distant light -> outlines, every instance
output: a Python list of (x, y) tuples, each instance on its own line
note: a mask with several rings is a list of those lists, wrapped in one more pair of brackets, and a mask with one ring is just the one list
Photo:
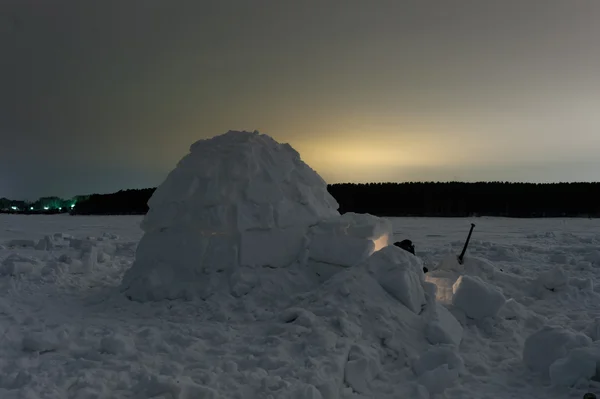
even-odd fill
[(50, 208), (46, 206), (42, 208), (45, 210), (48, 210)]
[(34, 210), (34, 207), (30, 207), (30, 210)]
[(73, 204), (69, 207), (74, 208), (75, 206), (75, 204)]
[(11, 209), (16, 211), (17, 210), (19, 209), (15, 206), (11, 206)]
[(62, 210), (62, 207), (59, 207), (58, 209), (59, 211)]

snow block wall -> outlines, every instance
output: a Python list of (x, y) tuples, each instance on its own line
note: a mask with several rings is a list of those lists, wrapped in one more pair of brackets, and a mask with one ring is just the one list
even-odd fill
[(157, 189), (149, 201), (149, 211), (141, 225), (145, 233), (139, 244), (134, 264), (124, 277), (121, 288), (133, 299), (142, 300), (203, 296), (217, 288), (234, 284), (229, 280), (239, 266), (281, 268), (296, 262), (308, 244), (308, 229), (322, 220), (339, 217), (337, 201), (328, 193), (325, 181), (301, 159), (299, 154), (288, 144), (281, 144), (265, 134), (231, 131), (225, 134), (197, 142), (191, 146), (190, 151)]

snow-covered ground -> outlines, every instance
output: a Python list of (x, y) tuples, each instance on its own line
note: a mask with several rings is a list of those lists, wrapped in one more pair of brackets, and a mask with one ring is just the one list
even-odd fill
[[(136, 245), (142, 236), (141, 217), (0, 216), (0, 398), (400, 398), (427, 398), (439, 385), (442, 398), (581, 398), (585, 392), (600, 392), (600, 385), (589, 378), (597, 363), (590, 347), (600, 336), (600, 230), (600, 220), (578, 219), (392, 218), (396, 240), (409, 238), (430, 271), (425, 278), (438, 285), (437, 299), (449, 307), (462, 326), (462, 341), (458, 325), (440, 330), (421, 324), (420, 317), (407, 309), (399, 312), (386, 292), (359, 279), (351, 268), (329, 279), (313, 291), (289, 298), (283, 293), (269, 304), (237, 298), (227, 302), (213, 300), (141, 302), (131, 301), (118, 289), (125, 271), (133, 264)], [(471, 222), (477, 224), (463, 270), (433, 270), (450, 252), (459, 253)], [(430, 342), (459, 337), (459, 350)], [(335, 292), (344, 293), (355, 302), (345, 304)], [(470, 275), (462, 279), (452, 288), (457, 276)]]

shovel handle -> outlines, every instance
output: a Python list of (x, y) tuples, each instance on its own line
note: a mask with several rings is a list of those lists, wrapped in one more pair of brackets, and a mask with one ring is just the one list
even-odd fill
[(463, 263), (463, 259), (467, 249), (472, 233), (473, 230), (475, 226), (475, 224), (471, 223), (471, 227), (467, 238), (465, 242), (464, 246), (461, 253), (458, 257), (458, 261), (460, 265), (461, 264)]

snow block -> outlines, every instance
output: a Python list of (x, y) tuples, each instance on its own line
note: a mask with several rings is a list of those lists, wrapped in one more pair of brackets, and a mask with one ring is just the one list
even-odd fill
[(36, 244), (34, 240), (22, 239), (16, 239), (9, 241), (7, 244), (8, 247), (35, 247)]
[(501, 308), (498, 314), (501, 317), (508, 320), (522, 320), (526, 318), (527, 314), (527, 310), (523, 307), (524, 306), (512, 298), (511, 298), (506, 301), (505, 305)]
[(459, 375), (458, 370), (449, 368), (448, 364), (444, 364), (434, 369), (427, 371), (418, 377), (419, 384), (425, 387), (430, 394), (440, 394), (453, 385), (454, 381), (458, 379)]
[(38, 266), (40, 264), (37, 260), (14, 253), (3, 260), (0, 266), (0, 276), (12, 276), (25, 275), (32, 274)]
[(44, 238), (39, 240), (35, 247), (36, 250), (52, 250), (54, 246), (54, 243), (52, 237), (48, 235), (47, 234)]
[(395, 246), (388, 246), (374, 254), (366, 260), (366, 268), (386, 292), (399, 301), (415, 313), (419, 314), (423, 306), (426, 302), (422, 284), (424, 279), (422, 269), (422, 265), (415, 256)]
[(592, 342), (590, 338), (584, 335), (558, 327), (552, 326), (544, 326), (539, 330), (532, 334), (525, 340), (523, 352), (523, 360), (526, 365), (533, 370), (548, 375), (550, 365), (558, 359), (566, 357), (569, 351), (576, 348), (589, 346)]
[(427, 325), (425, 331), (425, 338), (432, 344), (450, 344), (459, 346), (463, 335), (463, 328), (456, 318), (442, 305), (436, 303), (436, 311), (435, 316)]
[(466, 276), (460, 276), (453, 286), (453, 291), (452, 304), (457, 308), (465, 312), (466, 316), (473, 319), (479, 319), (495, 316), (506, 301), (505, 297), (498, 288), (485, 282), (478, 277), (465, 275)]
[(453, 384), (460, 374), (464, 369), (464, 363), (453, 347), (447, 346), (438, 346), (430, 349), (423, 353), (419, 358), (414, 360), (412, 366), (414, 373), (418, 378), (417, 382), (427, 388), (430, 394), (437, 394), (441, 393)]
[(349, 236), (322, 234), (317, 234), (312, 237), (309, 247), (309, 258), (318, 262), (322, 262), (347, 267), (353, 266), (365, 260), (374, 252), (375, 246), (374, 242), (371, 240)]
[(313, 229), (316, 234), (320, 233), (355, 237), (370, 240), (376, 243), (375, 252), (390, 244), (390, 240), (393, 234), (393, 230), (391, 222), (387, 219), (368, 214), (361, 214), (349, 212), (339, 216), (323, 220)]
[(240, 265), (245, 266), (260, 266), (283, 267), (287, 266), (297, 260), (301, 251), (306, 245), (306, 229), (302, 228), (289, 228), (280, 230), (257, 230), (245, 231), (241, 233), (240, 246)]

